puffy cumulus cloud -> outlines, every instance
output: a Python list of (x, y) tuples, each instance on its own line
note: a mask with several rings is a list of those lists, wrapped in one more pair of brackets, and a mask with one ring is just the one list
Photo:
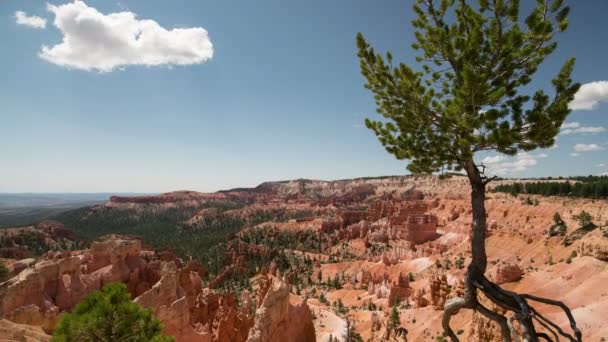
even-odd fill
[(597, 144), (577, 144), (574, 146), (574, 150), (577, 152), (592, 152), (605, 150), (605, 148)]
[(146, 66), (162, 66), (199, 64), (210, 60), (213, 55), (213, 47), (206, 30), (200, 27), (165, 29), (153, 20), (138, 19), (134, 13), (127, 11), (117, 13), (103, 14), (79, 0), (61, 5), (48, 4), (48, 10), (55, 15), (54, 24), (63, 34), (62, 42), (53, 46), (43, 46), (39, 55), (43, 59), (61, 66), (89, 71), (109, 72), (118, 68), (137, 65)]
[(524, 152), (522, 152), (513, 157), (506, 157), (499, 155), (486, 157), (482, 160), (482, 164), (486, 166), (488, 173), (498, 175), (506, 175), (524, 171), (538, 164), (539, 159), (547, 158), (548, 156), (543, 153), (534, 155)]
[(575, 110), (591, 110), (595, 108), (601, 102), (608, 101), (608, 81), (598, 81), (594, 82), (583, 84), (579, 90), (575, 95), (574, 99), (569, 105), (570, 109)]
[(560, 134), (564, 135), (585, 134), (595, 134), (604, 132), (607, 130), (603, 127), (599, 126), (583, 126), (577, 122), (571, 122), (569, 123), (565, 123), (562, 125)]
[(33, 28), (39, 29), (43, 29), (46, 27), (47, 21), (47, 20), (41, 17), (37, 16), (28, 16), (25, 12), (21, 11), (16, 11), (14, 16), (17, 24), (27, 26)]

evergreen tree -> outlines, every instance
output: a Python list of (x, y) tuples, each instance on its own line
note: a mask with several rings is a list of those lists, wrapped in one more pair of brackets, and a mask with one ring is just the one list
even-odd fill
[[(519, 0), (416, 0), (413, 8), (418, 17), (413, 21), (416, 41), (411, 47), (420, 52), (416, 60), (422, 66), (418, 69), (403, 63), (393, 64), (393, 54), (379, 55), (360, 33), (357, 37), (358, 53), (362, 73), (367, 80), (365, 87), (373, 92), (381, 120), (366, 119), (366, 126), (374, 132), (386, 150), (400, 160), (408, 160), (408, 169), (417, 175), (441, 171), (465, 171), (471, 186), (472, 218), (471, 250), (473, 259), (468, 267), (464, 298), (451, 301), (445, 306), (443, 325), (446, 335), (454, 341), (459, 341), (449, 325), (450, 317), (463, 308), (474, 309), (500, 324), (503, 341), (511, 341), (511, 336), (506, 317), (483, 307), (477, 299), (477, 290), (481, 291), (499, 306), (516, 312), (525, 340), (536, 342), (538, 338), (532, 318), (532, 310), (527, 299), (552, 304), (557, 303), (542, 298), (520, 295), (502, 289), (485, 278), (487, 259), (485, 250), (486, 228), (485, 192), (487, 183), (493, 179), (485, 175), (485, 167), (474, 160), (476, 153), (492, 151), (508, 155), (552, 146), (560, 128), (570, 111), (568, 106), (581, 86), (570, 79), (575, 59), (568, 59), (552, 81), (553, 95), (539, 89), (530, 94), (527, 87), (541, 64), (556, 48), (555, 35), (567, 29), (569, 9), (561, 0), (537, 0), (530, 13), (522, 19)], [(581, 334), (569, 314), (575, 336), (580, 340)]]
[(9, 278), (9, 270), (7, 269), (2, 261), (0, 261), (0, 283), (3, 282)]
[(592, 220), (593, 219), (591, 215), (587, 212), (583, 210), (578, 214), (572, 217), (578, 221), (581, 228), (585, 228), (589, 227), (593, 225), (594, 227)]
[(346, 319), (346, 324), (347, 326), (345, 331), (343, 335), (344, 342), (363, 342), (363, 340), (360, 334), (356, 332), (355, 327), (355, 326), (347, 316)]
[(395, 332), (400, 326), (400, 316), (397, 305), (394, 305), (391, 312), (389, 320), (388, 328), (390, 332)]
[(553, 218), (555, 224), (559, 224), (559, 223), (563, 222), (561, 217), (558, 212), (555, 212)]
[(586, 177), (572, 177), (578, 182), (573, 185), (568, 181), (564, 182), (544, 181), (521, 183), (517, 182), (509, 184), (501, 184), (495, 187), (492, 191), (509, 193), (515, 195), (523, 193), (530, 194), (538, 194), (546, 196), (566, 196), (590, 198), (608, 198), (608, 177), (604, 176), (590, 176)]
[(549, 236), (554, 236), (558, 235), (561, 236), (565, 236), (567, 231), (567, 227), (566, 223), (562, 220), (560, 215), (556, 212), (553, 217), (554, 223), (550, 228), (549, 231)]
[(334, 278), (333, 285), (333, 286), (335, 289), (339, 289), (341, 288), (341, 284), (338, 274), (336, 274)]
[(173, 341), (173, 338), (162, 335), (162, 324), (152, 316), (151, 310), (142, 308), (131, 301), (130, 296), (125, 285), (121, 283), (107, 284), (101, 291), (94, 291), (76, 306), (73, 312), (62, 317), (54, 333), (52, 342), (69, 342), (73, 341), (86, 342), (100, 341), (161, 342)]

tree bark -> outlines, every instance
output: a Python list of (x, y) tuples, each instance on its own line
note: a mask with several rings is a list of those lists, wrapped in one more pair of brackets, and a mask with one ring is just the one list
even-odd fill
[(485, 198), (485, 184), (478, 169), (472, 159), (465, 163), (465, 168), (471, 187), (472, 221), (471, 248), (472, 260), (468, 267), (467, 274), (467, 280), (465, 284), (465, 301), (469, 302), (472, 298), (476, 298), (476, 288), (472, 282), (475, 279), (481, 279), (485, 273), (487, 266), (487, 259), (485, 245), (487, 225), (486, 221)]
[[(497, 323), (500, 328), (503, 342), (510, 342), (514, 339), (519, 340), (513, 325), (513, 319), (518, 321), (522, 337), (524, 342), (537, 342), (539, 337), (551, 341), (550, 336), (543, 332), (537, 332), (533, 320), (537, 321), (543, 328), (557, 336), (558, 333), (572, 342), (582, 342), (582, 333), (578, 328), (570, 310), (564, 303), (527, 294), (518, 294), (504, 289), (488, 280), (485, 276), (487, 265), (487, 260), (485, 244), (487, 226), (485, 204), (485, 193), (487, 181), (482, 175), (473, 160), (468, 160), (464, 165), (471, 187), (472, 221), (471, 248), (472, 260), (468, 267), (465, 282), (465, 291), (464, 298), (453, 298), (446, 302), (442, 323), (444, 334), (454, 342), (459, 341), (457, 336), (450, 327), (450, 318), (464, 308), (474, 310)], [(564, 311), (567, 316), (575, 336), (573, 336), (565, 332), (557, 325), (540, 314), (528, 304), (527, 299), (559, 307)], [(514, 313), (510, 321), (504, 316), (488, 309), (478, 301), (478, 290), (482, 292), (490, 301), (506, 310)]]

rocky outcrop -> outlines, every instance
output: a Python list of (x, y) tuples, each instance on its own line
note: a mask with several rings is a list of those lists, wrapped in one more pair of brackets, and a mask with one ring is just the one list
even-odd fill
[(35, 228), (46, 232), (51, 239), (57, 240), (61, 238), (70, 240), (74, 240), (76, 236), (73, 230), (66, 228), (62, 223), (55, 221), (49, 220), (45, 220), (47, 221), (42, 221), (34, 225)]
[(12, 265), (12, 274), (13, 276), (18, 274), (22, 271), (26, 269), (35, 265), (36, 260), (32, 258), (26, 258), (28, 259), (24, 259), (14, 262)]
[(38, 328), (33, 326), (22, 324), (18, 324), (10, 321), (6, 319), (0, 319), (0, 341), (15, 342), (48, 342), (51, 340), (51, 336), (46, 334)]
[[(58, 261), (52, 260), (43, 261), (30, 268), (23, 271), (19, 275), (0, 285), (0, 316), (11, 317), (18, 323), (26, 323), (21, 318), (46, 316), (51, 322), (59, 311), (70, 309), (90, 292), (99, 287), (99, 283), (91, 279), (84, 279), (80, 273), (80, 259), (76, 257), (69, 257)], [(28, 314), (22, 314), (26, 306)], [(32, 318), (39, 323), (42, 321)]]
[(26, 306), (20, 307), (14, 310), (5, 316), (5, 318), (15, 323), (34, 326), (41, 328), (43, 332), (51, 333), (59, 320), (59, 311), (57, 307), (53, 307), (45, 312), (41, 312), (38, 306), (34, 305), (28, 305)]
[(124, 265), (132, 266), (140, 263), (139, 256), (142, 249), (142, 244), (140, 240), (134, 239), (125, 239), (115, 236), (111, 236), (104, 240), (95, 242), (91, 245), (90, 252), (91, 256), (91, 260), (86, 264), (87, 272), (93, 272), (109, 265), (121, 267)]
[[(243, 292), (238, 305), (233, 294), (222, 294), (209, 289), (203, 289), (201, 276), (208, 276), (205, 268), (193, 262), (183, 265), (181, 261), (170, 258), (163, 262), (161, 255), (142, 253), (142, 241), (118, 236), (110, 236), (93, 244), (89, 250), (72, 253), (49, 254), (47, 259), (21, 271), (17, 276), (0, 285), (0, 316), (15, 322), (40, 327), (47, 333), (51, 333), (57, 323), (60, 313), (71, 310), (76, 304), (93, 291), (110, 282), (121, 282), (125, 283), (136, 303), (152, 309), (154, 313), (163, 323), (165, 333), (173, 336), (179, 341), (229, 341), (244, 342), (254, 322), (252, 300), (246, 299), (248, 295)], [(306, 305), (288, 305), (288, 314), (311, 319)], [(276, 324), (283, 324), (280, 329), (286, 324), (280, 320)], [(139, 255), (145, 255), (145, 260)]]
[(492, 321), (475, 311), (473, 314), (472, 321), (470, 327), (469, 337), (468, 341), (471, 342), (483, 341), (486, 342), (501, 342), (502, 340), (500, 330), (496, 324)]
[(598, 236), (593, 237), (591, 236), (586, 237), (580, 241), (577, 247), (577, 252), (579, 256), (590, 256), (602, 261), (608, 261), (608, 239), (602, 237), (597, 234)]
[(338, 213), (338, 217), (341, 223), (341, 227), (346, 227), (355, 224), (359, 223), (361, 221), (366, 220), (368, 215), (367, 211), (359, 210), (340, 210)]
[(381, 228), (380, 230), (374, 231), (369, 234), (369, 240), (373, 242), (383, 243), (387, 243), (389, 239), (389, 237), (385, 228)]
[(398, 301), (400, 302), (406, 300), (411, 295), (412, 289), (410, 288), (408, 278), (400, 274), (397, 281), (392, 284), (389, 289), (388, 300), (388, 306), (392, 306)]
[(370, 224), (366, 221), (361, 221), (358, 223), (350, 225), (346, 228), (347, 232), (347, 239), (352, 240), (352, 239), (363, 238), (367, 237), (367, 234), (370, 228)]
[(8, 318), (17, 323), (22, 323), (40, 326), (47, 332), (51, 332), (57, 322), (59, 313), (70, 310), (79, 302), (93, 291), (99, 289), (107, 283), (120, 281), (127, 284), (132, 295), (147, 290), (146, 284), (153, 284), (156, 278), (154, 270), (140, 259), (141, 244), (139, 240), (126, 239), (118, 236), (110, 236), (104, 240), (93, 244), (91, 250), (73, 254), (67, 253), (49, 254), (47, 259), (32, 265), (28, 262), (29, 267), (24, 269), (14, 277), (0, 285), (0, 316)]
[(448, 285), (447, 278), (446, 274), (439, 275), (435, 274), (430, 281), (430, 289), (431, 303), (436, 310), (443, 310), (446, 301), (450, 293), (450, 286)]
[(500, 285), (501, 284), (513, 282), (518, 281), (522, 278), (523, 272), (521, 268), (517, 264), (510, 262), (502, 262), (497, 265), (494, 276), (495, 282)]
[(428, 306), (429, 305), (429, 301), (425, 297), (426, 292), (424, 288), (421, 288), (416, 291), (415, 291), (413, 295), (412, 300), (417, 308), (423, 308)]
[(279, 341), (290, 341), (301, 342), (316, 341), (315, 331), (310, 310), (307, 304), (298, 297), (291, 295), (289, 289), (288, 285), (273, 276), (269, 287), (255, 314), (255, 323), (249, 334), (247, 341), (252, 342)]
[[(144, 307), (151, 308), (164, 325), (164, 333), (173, 336), (179, 340), (210, 340), (211, 336), (210, 321), (208, 316), (196, 314), (196, 310), (200, 308), (199, 302), (202, 289), (202, 282), (199, 274), (188, 268), (179, 269), (174, 262), (168, 262), (162, 265), (161, 278), (153, 287), (136, 298), (134, 302)], [(203, 329), (204, 322), (208, 324), (207, 331)], [(203, 322), (196, 318), (204, 318)]]

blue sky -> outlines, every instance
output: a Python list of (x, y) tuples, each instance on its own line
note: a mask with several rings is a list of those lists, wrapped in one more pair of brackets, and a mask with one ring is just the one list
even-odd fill
[[(298, 1), (270, 0), (246, 1), (225, 0), (205, 1), (87, 1), (83, 8), (98, 12), (104, 21), (109, 13), (130, 12), (137, 15), (130, 22), (149, 18), (157, 23), (149, 31), (158, 34), (144, 57), (115, 45), (105, 45), (106, 55), (96, 54), (94, 46), (108, 37), (105, 32), (74, 26), (65, 7), (48, 8), (44, 1), (3, 0), (0, 4), (0, 38), (4, 45), (0, 58), (0, 192), (157, 192), (184, 189), (207, 191), (258, 184), (263, 181), (302, 178), (332, 179), (405, 173), (405, 164), (387, 154), (370, 131), (363, 127), (363, 118), (375, 115), (372, 96), (362, 87), (364, 81), (359, 71), (354, 38), (360, 30), (378, 50), (391, 50), (397, 59), (413, 63), (410, 0), (320, 0)], [(577, 110), (569, 116), (570, 131), (558, 138), (558, 147), (505, 160), (493, 155), (479, 156), (509, 176), (529, 176), (599, 174), (608, 170), (608, 83), (589, 84), (583, 107), (595, 104), (591, 110)], [(574, 77), (581, 83), (608, 81), (608, 49), (601, 37), (607, 30), (608, 2), (601, 0), (578, 2), (572, 10), (570, 30), (559, 38), (560, 47), (539, 72), (533, 85), (548, 88), (550, 79), (568, 56), (578, 57)], [(71, 46), (77, 53), (66, 53), (61, 41), (67, 32), (82, 38)], [(116, 51), (121, 60), (113, 64), (109, 52)], [(50, 5), (63, 6), (68, 1), (50, 1)], [(165, 62), (165, 52), (175, 58)], [(166, 66), (177, 61), (188, 65)], [(60, 28), (53, 21), (61, 18)]]

